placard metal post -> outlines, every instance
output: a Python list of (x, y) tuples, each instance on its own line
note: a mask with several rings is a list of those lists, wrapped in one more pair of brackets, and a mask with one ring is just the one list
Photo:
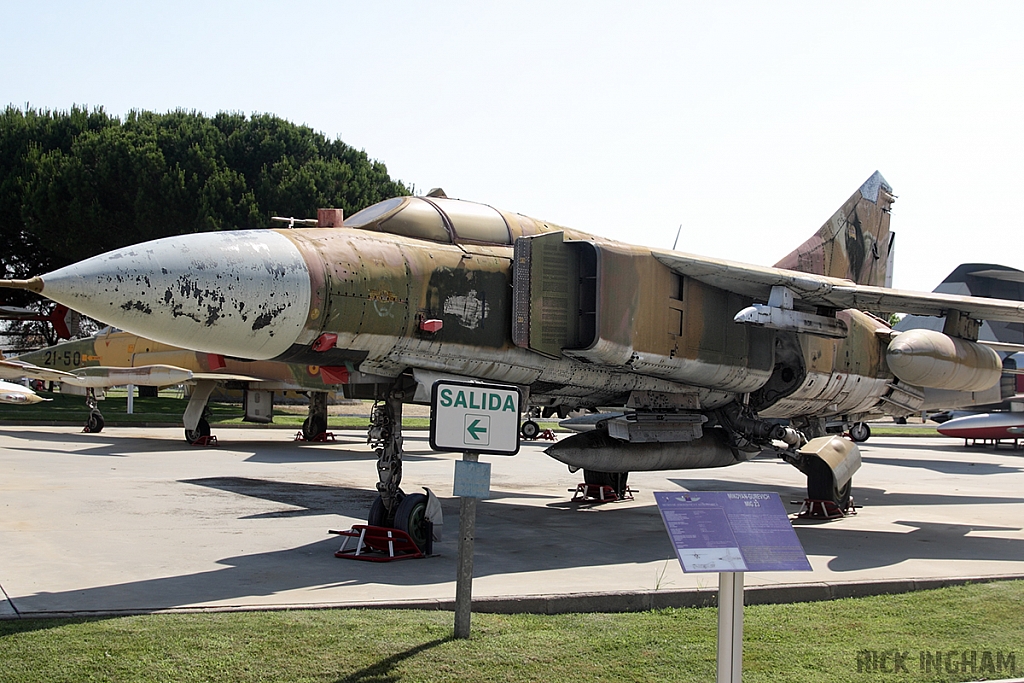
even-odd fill
[[(463, 495), (460, 499), (460, 513), (458, 559), (458, 570), (456, 586), (454, 636), (460, 639), (469, 638), (471, 627), (471, 615), (473, 568), (477, 498)], [(464, 452), (463, 461), (474, 462), (478, 461), (478, 454), (473, 452)]]
[(744, 603), (744, 572), (720, 572), (719, 577), (717, 671), (716, 683), (740, 683), (742, 676), (743, 609)]

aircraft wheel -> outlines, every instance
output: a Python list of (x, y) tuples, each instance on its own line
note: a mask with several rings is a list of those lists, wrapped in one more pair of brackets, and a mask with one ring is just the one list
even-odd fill
[(832, 502), (844, 511), (849, 508), (851, 497), (852, 479), (842, 487), (837, 486), (833, 471), (826, 462), (817, 457), (808, 457), (807, 462), (807, 497), (812, 500), (820, 500)]
[(92, 412), (89, 417), (84, 431), (87, 433), (97, 433), (101, 432), (105, 425), (104, 417), (98, 412)]
[(627, 487), (628, 472), (617, 473), (597, 471), (584, 469), (584, 480), (587, 485), (610, 486), (618, 497), (622, 498), (626, 491)]
[(407, 532), (421, 551), (425, 550), (427, 542), (427, 532), (424, 524), (426, 512), (427, 498), (426, 494), (416, 493), (405, 496), (398, 505), (395, 514), (395, 528)]
[(310, 441), (321, 434), (325, 433), (327, 428), (326, 420), (320, 416), (309, 416), (303, 421), (302, 430), (303, 437), (306, 441)]
[(191, 444), (197, 442), (200, 438), (210, 436), (211, 430), (209, 423), (205, 418), (201, 418), (199, 421), (195, 430), (185, 430), (185, 438), (187, 442)]
[(368, 513), (367, 524), (371, 526), (386, 526), (385, 521), (387, 511), (383, 503), (381, 496), (378, 495), (373, 502)]
[[(396, 528), (394, 519), (389, 519), (387, 510), (380, 495), (378, 495), (374, 500), (370, 508), (367, 519), (367, 524), (371, 526), (386, 527)], [(400, 505), (402, 500), (407, 496), (399, 489), (398, 496)]]
[(857, 443), (861, 443), (867, 441), (871, 435), (871, 431), (869, 425), (863, 422), (857, 422), (850, 427), (849, 434), (851, 440)]
[(524, 440), (534, 440), (539, 435), (540, 431), (539, 425), (534, 420), (528, 420), (521, 425), (521, 435)]

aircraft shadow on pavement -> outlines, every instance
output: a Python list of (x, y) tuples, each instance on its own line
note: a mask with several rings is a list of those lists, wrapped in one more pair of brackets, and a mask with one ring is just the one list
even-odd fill
[[(418, 598), (409, 588), (453, 583), (456, 574), (458, 509), (457, 498), (443, 498), (444, 539), (434, 546), (437, 557), (380, 564), (334, 558), (342, 539), (326, 535), (328, 520), (323, 520), (325, 539), (300, 546), (220, 559), (223, 567), (206, 571), (67, 591), (10, 597), (20, 614), (51, 611), (154, 610), (201, 604), (260, 604), (254, 597), (278, 595), (291, 590), (312, 589), (293, 598), (293, 602), (343, 603), (365, 600), (363, 591), (346, 596), (344, 586), (379, 585), (397, 588), (393, 596), (377, 589), (374, 600)], [(474, 569), (475, 577), (531, 575), (528, 593), (565, 592), (545, 588), (542, 571), (602, 566), (613, 572), (616, 565), (676, 560), (656, 506), (606, 506), (600, 509), (569, 509), (482, 500), (478, 506)], [(913, 528), (910, 532), (854, 530), (835, 524), (795, 527), (807, 554), (830, 557), (828, 570), (839, 573), (888, 566), (909, 560), (1020, 561), (1024, 554), (1024, 540), (969, 535), (981, 531), (1018, 531), (1016, 527), (989, 527), (911, 521), (898, 523)], [(346, 488), (228, 478), (189, 482), (303, 507), (306, 515), (338, 513), (347, 508), (364, 508), (372, 493)], [(635, 588), (655, 590), (657, 577), (653, 572), (650, 586)], [(322, 592), (327, 589), (342, 589), (330, 595)], [(437, 590), (424, 592), (423, 596), (437, 595)]]
[(991, 463), (979, 463), (964, 461), (936, 460), (924, 460), (901, 458), (891, 458), (868, 456), (862, 455), (862, 461), (866, 463), (911, 468), (922, 468), (945, 474), (966, 475), (980, 475), (1014, 473), (1024, 471), (1024, 466), (1019, 466)]
[(884, 450), (912, 451), (917, 450), (947, 453), (980, 453), (990, 455), (1024, 456), (1024, 449), (1007, 447), (996, 448), (990, 445), (965, 446), (961, 440), (951, 440), (937, 444), (933, 440), (929, 443), (914, 443), (914, 439), (906, 438), (897, 443), (886, 443), (871, 441), (865, 444), (861, 444), (862, 455), (876, 449)]
[(969, 536), (969, 532), (1000, 531), (1018, 532), (1021, 527), (1001, 527), (898, 520), (897, 524), (914, 528), (911, 532), (854, 530), (835, 527), (797, 527), (798, 535), (806, 553), (810, 555), (836, 555), (827, 565), (832, 572), (844, 572), (895, 565), (908, 560), (964, 561), (997, 561), (1020, 562), (1024, 555), (1024, 540), (982, 536)]
[[(855, 476), (852, 494), (856, 505), (868, 508), (875, 506), (923, 506), (956, 505), (1013, 504), (1024, 503), (1024, 497), (973, 496), (961, 495), (895, 492), (857, 485)], [(705, 479), (670, 479), (673, 483), (688, 491), (737, 491), (778, 492), (788, 512), (793, 513), (797, 512), (806, 496), (806, 489), (802, 487), (788, 487), (775, 485)]]
[[(259, 602), (252, 597), (276, 595), (291, 590), (314, 589), (314, 593), (297, 594), (292, 602), (360, 601), (362, 592), (346, 597), (344, 592), (327, 597), (322, 589), (373, 584), (402, 587), (393, 597), (375, 590), (375, 599), (417, 599), (408, 587), (453, 584), (447, 599), (453, 599), (457, 560), (458, 498), (441, 498), (445, 520), (443, 540), (434, 546), (435, 557), (382, 564), (334, 558), (343, 540), (326, 532), (333, 520), (323, 519), (325, 540), (300, 546), (227, 558), (219, 561), (225, 567), (201, 572), (64, 591), (9, 597), (19, 613), (54, 611), (153, 610), (215, 602), (235, 604), (243, 597), (247, 605)], [(606, 566), (612, 572), (614, 564), (674, 561), (674, 553), (655, 505), (607, 510), (613, 514), (482, 501), (478, 506), (474, 560), (475, 577), (510, 575), (572, 568)], [(298, 503), (306, 506), (306, 514), (321, 514), (327, 498), (333, 498), (332, 513), (342, 513), (344, 497), (360, 495), (359, 506), (364, 514), (371, 492), (319, 486), (287, 485), (270, 482), (263, 488), (256, 480), (228, 481), (210, 479), (208, 485), (245, 492), (249, 486), (289, 505)], [(529, 592), (545, 593), (543, 578), (532, 579)], [(650, 590), (656, 588), (657, 574), (652, 571)]]
[[(374, 462), (378, 459), (374, 451), (364, 446), (357, 449), (346, 447), (354, 445), (352, 440), (347, 442), (307, 443), (296, 444), (296, 448), (276, 448), (259, 450), (245, 460), (248, 462), (270, 464), (279, 464), (313, 462), (342, 462), (363, 461)], [(444, 459), (443, 455), (428, 448), (421, 449), (405, 449), (402, 456), (403, 462), (417, 462)], [(365, 444), (365, 439), (360, 443)]]
[[(60, 453), (75, 456), (81, 455), (96, 456), (124, 457), (142, 453), (165, 452), (179, 452), (190, 447), (183, 439), (177, 441), (96, 434), (88, 434), (81, 432), (58, 433), (50, 432), (26, 431), (10, 432), (5, 430), (5, 436), (9, 438), (22, 439), (37, 446), (17, 446), (17, 450), (27, 452)], [(68, 444), (86, 446), (81, 449), (75, 448), (68, 450)], [(44, 448), (41, 444), (54, 444), (53, 448)]]

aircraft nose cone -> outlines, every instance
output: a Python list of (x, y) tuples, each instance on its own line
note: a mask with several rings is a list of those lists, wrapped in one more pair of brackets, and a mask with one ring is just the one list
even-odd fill
[(47, 297), (105, 323), (165, 343), (201, 351), (257, 359), (271, 359), (289, 348), (301, 331), (309, 313), (311, 289), (308, 267), (297, 247), (285, 236), (271, 229), (201, 233), (165, 238), (105, 253), (42, 276), (42, 293)]

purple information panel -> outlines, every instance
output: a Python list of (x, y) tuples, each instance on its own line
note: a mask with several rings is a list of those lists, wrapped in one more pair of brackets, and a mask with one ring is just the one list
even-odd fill
[(812, 570), (778, 494), (773, 492), (655, 492), (656, 501), (684, 572), (793, 571)]

